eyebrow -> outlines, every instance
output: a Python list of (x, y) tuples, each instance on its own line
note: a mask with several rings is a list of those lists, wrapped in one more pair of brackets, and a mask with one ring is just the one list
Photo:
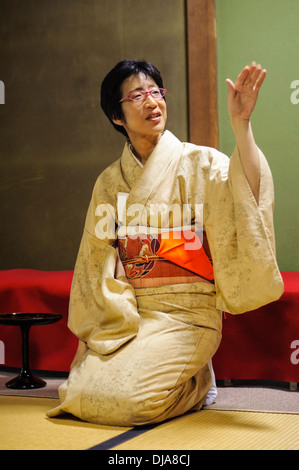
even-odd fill
[[(145, 91), (143, 87), (136, 87), (136, 88), (132, 90), (127, 94), (133, 93), (135, 91)], [(158, 85), (150, 85), (149, 88), (159, 88)]]

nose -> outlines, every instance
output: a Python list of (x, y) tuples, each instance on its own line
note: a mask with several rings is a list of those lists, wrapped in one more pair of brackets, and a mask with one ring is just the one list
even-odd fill
[(148, 92), (144, 102), (147, 107), (155, 107), (157, 106), (157, 102), (149, 92)]

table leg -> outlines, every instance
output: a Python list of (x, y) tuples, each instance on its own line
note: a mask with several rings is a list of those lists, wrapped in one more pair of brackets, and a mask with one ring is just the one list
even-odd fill
[(41, 388), (45, 386), (46, 382), (38, 378), (33, 375), (30, 369), (29, 360), (29, 335), (30, 325), (23, 325), (20, 326), (22, 337), (22, 368), (18, 376), (6, 383), (6, 387), (13, 389), (28, 389)]

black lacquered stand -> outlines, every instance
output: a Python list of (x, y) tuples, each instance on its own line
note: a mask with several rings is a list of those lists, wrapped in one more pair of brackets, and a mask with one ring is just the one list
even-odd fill
[(5, 314), (0, 314), (0, 324), (18, 326), (20, 327), (22, 336), (22, 368), (18, 376), (6, 383), (6, 387), (13, 389), (28, 389), (41, 388), (45, 386), (46, 382), (33, 375), (30, 369), (29, 360), (29, 332), (32, 325), (43, 325), (55, 323), (62, 318), (62, 314), (34, 313), (7, 313)]

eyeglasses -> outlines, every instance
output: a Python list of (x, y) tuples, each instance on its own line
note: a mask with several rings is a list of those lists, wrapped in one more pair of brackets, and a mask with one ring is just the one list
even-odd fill
[(151, 97), (158, 101), (162, 99), (165, 95), (166, 93), (166, 89), (162, 88), (158, 88), (157, 90), (156, 88), (149, 91), (141, 91), (143, 90), (134, 91), (130, 93), (125, 97), (119, 101), (119, 103), (124, 102), (122, 101), (128, 100), (136, 102), (144, 102), (148, 95), (151, 95)]

